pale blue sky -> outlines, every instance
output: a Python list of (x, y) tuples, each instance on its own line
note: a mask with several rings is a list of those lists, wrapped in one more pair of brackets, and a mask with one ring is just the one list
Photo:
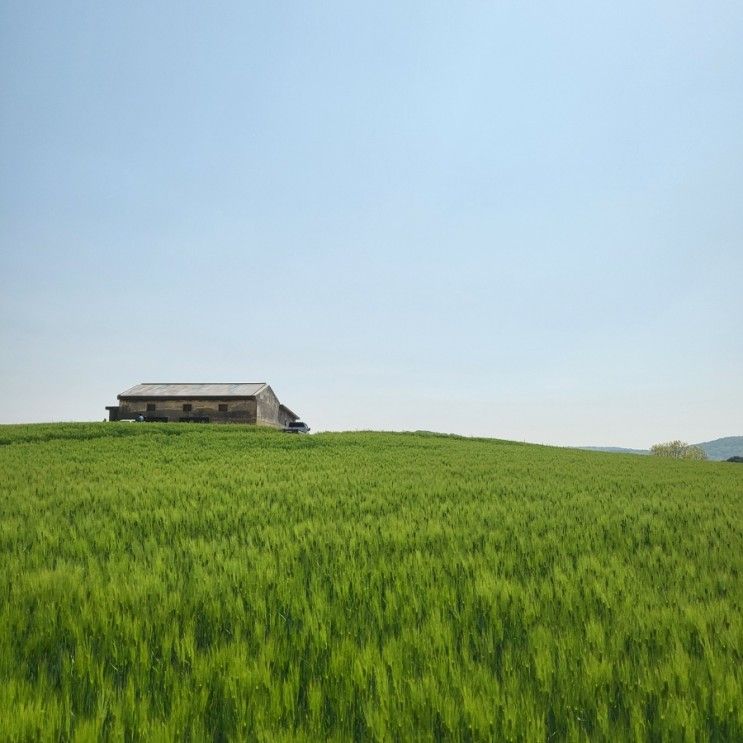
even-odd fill
[(551, 443), (643, 446), (672, 437), (696, 441), (743, 432), (743, 8), (742, 2), (502, 3), (468, 2), (160, 3), (0, 2), (0, 422), (102, 418), (118, 392), (141, 381), (266, 381), (316, 429), (430, 429)]

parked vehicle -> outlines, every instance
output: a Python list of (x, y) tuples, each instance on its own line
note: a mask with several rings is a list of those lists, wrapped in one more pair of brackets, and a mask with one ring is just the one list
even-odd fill
[(284, 426), (283, 431), (287, 433), (309, 433), (310, 429), (308, 425), (301, 421), (293, 421), (288, 424), (285, 428)]

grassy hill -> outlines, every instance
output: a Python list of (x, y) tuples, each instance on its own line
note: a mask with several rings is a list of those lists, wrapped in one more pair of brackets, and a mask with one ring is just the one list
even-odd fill
[(301, 437), (238, 426), (84, 424), (0, 427), (0, 740), (648, 740), (741, 740), (743, 734), (743, 468), (725, 463), (676, 461), (423, 434), (346, 433)]

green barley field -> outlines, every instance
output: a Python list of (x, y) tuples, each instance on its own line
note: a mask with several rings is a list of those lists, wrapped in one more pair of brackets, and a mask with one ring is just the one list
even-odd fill
[(240, 426), (112, 423), (0, 426), (0, 741), (432, 741), (743, 741), (743, 465), (674, 461), (425, 434), (346, 433), (299, 436)]

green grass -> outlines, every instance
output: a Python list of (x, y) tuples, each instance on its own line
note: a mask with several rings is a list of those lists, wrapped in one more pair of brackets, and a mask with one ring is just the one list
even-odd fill
[(0, 427), (0, 740), (268, 740), (528, 740), (720, 740), (743, 740), (743, 467), (725, 463), (674, 461), (421, 434), (330, 434), (302, 437), (238, 426), (66, 424)]

